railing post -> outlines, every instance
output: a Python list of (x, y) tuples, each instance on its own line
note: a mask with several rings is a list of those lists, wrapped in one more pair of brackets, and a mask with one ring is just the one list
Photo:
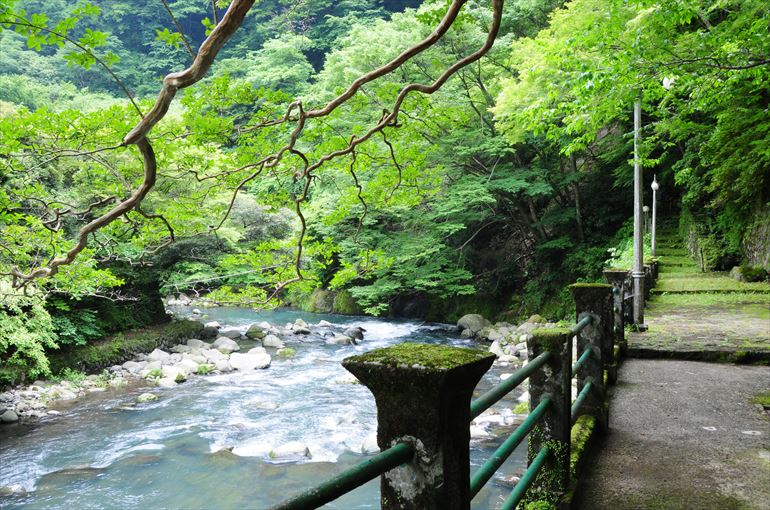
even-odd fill
[(608, 426), (608, 408), (606, 404), (604, 373), (612, 360), (614, 335), (613, 330), (612, 286), (608, 284), (577, 284), (569, 285), (576, 305), (576, 314), (579, 321), (585, 314), (590, 314), (594, 320), (578, 334), (577, 352), (582, 352), (590, 345), (594, 355), (589, 358), (577, 375), (578, 392), (581, 391), (590, 378), (593, 387), (581, 408), (580, 414), (592, 414), (596, 419), (600, 429), (606, 431)]
[(613, 321), (614, 343), (619, 346), (621, 355), (625, 355), (627, 348), (627, 342), (625, 336), (625, 326), (624, 313), (625, 304), (624, 300), (625, 294), (625, 287), (629, 277), (628, 271), (622, 270), (605, 270), (603, 273), (606, 279), (612, 287), (613, 301)]
[(373, 393), (378, 411), (378, 445), (383, 450), (401, 442), (411, 442), (417, 451), (413, 461), (381, 475), (381, 508), (388, 510), (464, 510), (470, 509), (470, 468), (469, 464), (470, 420), (470, 403), (475, 386), (492, 364), (496, 356), (484, 351), (443, 346), (406, 343), (344, 359), (343, 366)]
[(569, 330), (561, 328), (553, 329), (540, 328), (532, 331), (532, 336), (528, 342), (528, 358), (530, 362), (544, 352), (550, 352), (551, 356), (543, 368), (532, 373), (529, 378), (530, 409), (535, 409), (540, 403), (544, 396), (548, 395), (552, 402), (544, 414), (539, 424), (535, 426), (529, 437), (528, 460), (531, 464), (543, 446), (549, 446), (551, 451), (533, 484), (528, 490), (526, 499), (530, 501), (541, 499), (554, 501), (568, 489), (570, 470), (571, 392), (571, 370), (572, 360), (571, 337)]

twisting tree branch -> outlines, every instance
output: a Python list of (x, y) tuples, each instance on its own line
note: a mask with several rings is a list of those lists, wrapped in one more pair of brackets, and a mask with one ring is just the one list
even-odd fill
[[(327, 116), (358, 93), (364, 85), (392, 72), (439, 41), (452, 25), (467, 0), (452, 0), (443, 18), (431, 34), (384, 65), (359, 77), (341, 94), (321, 108), (305, 111), (300, 101), (291, 104), (282, 118), (270, 120), (239, 130), (243, 132), (288, 122), (297, 122), (287, 143), (276, 152), (244, 168), (257, 168), (252, 173), (241, 180), (234, 192), (224, 218), (213, 230), (220, 228), (231, 211), (238, 192), (265, 169), (276, 167), (288, 152), (303, 161), (303, 169), (296, 173), (294, 180), (304, 179), (301, 195), (295, 199), (295, 210), (301, 222), (297, 253), (294, 262), (296, 277), (277, 284), (270, 299), (289, 283), (303, 279), (301, 268), (302, 247), (307, 227), (301, 206), (307, 199), (314, 171), (333, 159), (350, 154), (359, 146), (388, 127), (399, 127), (398, 116), (405, 99), (414, 92), (428, 95), (438, 90), (451, 76), (464, 67), (479, 60), (492, 46), (499, 30), (504, 0), (492, 0), (494, 15), (485, 43), (475, 52), (456, 61), (430, 84), (409, 83), (400, 90), (389, 111), (385, 111), (379, 121), (360, 137), (353, 136), (344, 148), (325, 154), (312, 163), (296, 146), (307, 120)], [(146, 136), (166, 114), (178, 90), (193, 85), (204, 77), (222, 47), (240, 26), (256, 0), (233, 0), (224, 16), (201, 46), (191, 65), (185, 70), (167, 75), (153, 107), (124, 138), (122, 145), (137, 145), (144, 161), (144, 180), (130, 197), (120, 202), (110, 210), (81, 228), (76, 243), (64, 256), (52, 259), (47, 266), (34, 269), (25, 275), (15, 267), (10, 273), (21, 287), (34, 278), (54, 275), (62, 265), (71, 263), (86, 247), (88, 236), (120, 217), (137, 208), (156, 182), (157, 166), (154, 151)], [(393, 153), (393, 149), (386, 137), (385, 142)]]

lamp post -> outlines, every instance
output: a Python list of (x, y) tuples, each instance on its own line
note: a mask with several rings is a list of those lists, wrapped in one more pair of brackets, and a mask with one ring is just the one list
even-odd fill
[(656, 194), (659, 188), (659, 185), (656, 179), (656, 174), (651, 184), (651, 188), (653, 193), (652, 198), (652, 209), (651, 232), (651, 256), (654, 257), (656, 256), (656, 211), (657, 199)]
[(644, 224), (643, 222), (644, 227), (642, 231), (642, 232), (643, 237), (646, 233), (650, 231), (650, 220), (649, 216), (650, 210), (649, 206), (645, 205), (642, 207), (644, 218)]
[(643, 198), (642, 189), (642, 176), (640, 156), (641, 104), (641, 92), (634, 104), (634, 243), (633, 248), (634, 256), (632, 272), (633, 288), (633, 321), (635, 328), (639, 331), (646, 331), (647, 327), (644, 323), (644, 282), (645, 274), (643, 266), (642, 203)]

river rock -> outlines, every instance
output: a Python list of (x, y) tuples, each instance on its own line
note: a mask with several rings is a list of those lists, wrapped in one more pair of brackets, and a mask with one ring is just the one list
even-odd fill
[(206, 349), (211, 348), (211, 345), (199, 339), (198, 339), (192, 338), (194, 339), (189, 339), (186, 341), (186, 345), (192, 349)]
[(204, 327), (201, 332), (200, 334), (201, 338), (208, 339), (217, 337), (219, 331), (217, 328), (209, 327)]
[(182, 369), (176, 366), (167, 366), (162, 367), (162, 379), (169, 379), (177, 383), (182, 382), (186, 380), (188, 374)]
[(207, 349), (202, 351), (202, 354), (207, 361), (211, 363), (215, 363), (220, 360), (227, 359), (226, 355), (216, 349)]
[[(199, 363), (196, 362), (190, 359), (184, 359), (174, 365), (173, 364), (173, 368), (179, 368), (188, 375), (196, 373), (198, 369)], [(205, 364), (205, 358), (204, 361)]]
[(271, 357), (265, 351), (264, 353), (256, 352), (255, 353), (253, 348), (248, 354), (235, 353), (231, 354), (229, 362), (233, 369), (240, 370), (246, 370), (263, 369), (269, 367), (271, 362)]
[(172, 388), (176, 386), (177, 386), (177, 384), (174, 379), (163, 377), (165, 378), (162, 378), (157, 381), (157, 385), (162, 388)]
[(307, 327), (297, 326), (295, 325), (293, 329), (293, 333), (296, 335), (307, 335), (311, 333), (311, 330)]
[(4, 486), (0, 486), (0, 497), (9, 496), (23, 496), (27, 494), (26, 489), (22, 485), (14, 484), (12, 485)]
[(268, 454), (271, 460), (287, 462), (299, 460), (305, 458), (311, 458), (311, 452), (306, 444), (297, 441), (293, 441), (279, 446), (271, 450)]
[(204, 327), (218, 328), (216, 329), (218, 329), (222, 327), (222, 325), (217, 321), (215, 321), (205, 322)]
[(328, 339), (324, 342), (327, 344), (347, 345), (353, 343), (353, 339), (347, 336), (343, 335), (336, 335)]
[(137, 398), (137, 402), (141, 403), (148, 402), (156, 400), (158, 400), (159, 397), (155, 394), (151, 393), (141, 393)]
[(122, 368), (130, 373), (134, 374), (138, 374), (141, 370), (145, 368), (146, 364), (147, 363), (141, 362), (132, 361), (128, 361), (122, 364)]
[(11, 423), (18, 422), (19, 418), (15, 411), (10, 409), (6, 409), (0, 416), (0, 423)]
[(372, 433), (367, 436), (364, 440), (361, 446), (361, 453), (366, 454), (376, 453), (380, 451), (377, 441), (377, 437), (376, 433)]
[(482, 427), (477, 425), (470, 425), (470, 435), (471, 439), (479, 439), (489, 437), (490, 434)]
[(213, 344), (213, 347), (226, 354), (232, 353), (232, 352), (240, 350), (240, 346), (233, 340), (223, 336), (218, 337)]
[(307, 322), (300, 318), (299, 318), (295, 320), (294, 325), (296, 327), (304, 328), (308, 328), (308, 326)]
[(285, 347), (285, 345), (280, 338), (274, 335), (270, 334), (265, 336), (262, 342), (263, 347), (280, 348), (278, 349)]
[(192, 351), (192, 347), (183, 344), (179, 344), (172, 347), (171, 350), (174, 353), (182, 353), (182, 354), (191, 352)]
[(363, 340), (364, 336), (365, 329), (359, 326), (355, 326), (346, 329), (343, 331), (343, 335), (348, 337), (352, 339)]
[(189, 360), (193, 362), (197, 365), (204, 364), (208, 363), (208, 360), (204, 355), (200, 354), (189, 354), (184, 357), (183, 361), (185, 360)]
[(225, 329), (219, 329), (219, 337), (223, 336), (235, 340), (239, 339), (243, 336), (240, 330), (236, 328), (227, 328)]
[(213, 363), (217, 371), (224, 373), (231, 372), (233, 368), (228, 359), (224, 358), (217, 360)]
[(325, 320), (322, 320), (318, 322), (318, 326), (320, 327), (324, 327), (326, 328), (334, 326), (329, 322)]
[(167, 362), (170, 356), (169, 353), (159, 349), (154, 349), (147, 357), (147, 361), (154, 361)]
[(489, 321), (479, 314), (468, 314), (458, 319), (457, 326), (462, 332), (469, 331), (471, 336), (475, 336), (483, 329), (491, 325), (490, 321)]
[(497, 358), (501, 358), (505, 355), (499, 341), (493, 341), (493, 342), (489, 348), (489, 352), (494, 354), (499, 357)]
[(248, 329), (245, 334), (247, 338), (254, 340), (263, 339), (266, 335), (265, 330), (261, 326), (256, 324), (252, 324)]

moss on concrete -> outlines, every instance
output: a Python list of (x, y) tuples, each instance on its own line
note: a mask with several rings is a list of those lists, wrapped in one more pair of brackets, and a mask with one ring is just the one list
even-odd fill
[(604, 283), (575, 283), (568, 286), (571, 289), (611, 289), (612, 285)]
[(540, 328), (532, 330), (533, 342), (544, 350), (548, 350), (552, 352), (559, 352), (562, 345), (570, 335), (570, 330), (566, 328)]
[(407, 343), (403, 343), (386, 348), (377, 349), (361, 355), (348, 358), (344, 362), (367, 363), (374, 363), (389, 366), (418, 366), (430, 369), (441, 370), (448, 370), (464, 364), (474, 362), (489, 356), (488, 352), (476, 349), (460, 348), (438, 345)]

